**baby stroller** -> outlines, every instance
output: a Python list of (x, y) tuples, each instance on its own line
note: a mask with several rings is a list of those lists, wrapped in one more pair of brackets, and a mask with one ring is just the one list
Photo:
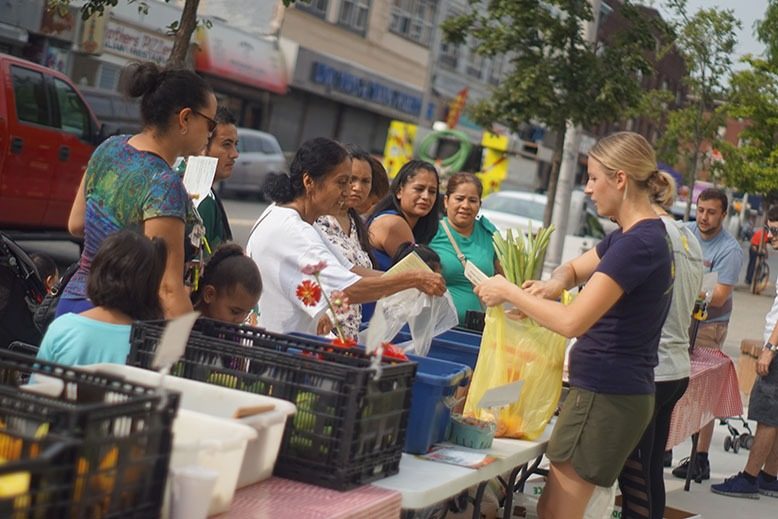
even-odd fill
[(17, 341), (33, 344), (40, 344), (41, 335), (33, 321), (33, 313), (46, 294), (44, 286), (31, 259), (14, 241), (4, 234), (0, 232), (0, 349), (7, 349), (12, 342)]
[[(749, 425), (743, 416), (739, 416), (732, 418), (726, 418), (720, 419), (720, 425), (726, 425), (728, 429), (729, 435), (724, 440), (724, 448), (727, 452), (731, 449), (733, 453), (737, 454), (740, 448), (749, 450), (753, 444), (754, 438)], [(740, 420), (745, 431), (742, 433), (729, 422), (735, 419)]]
[[(748, 398), (756, 378), (756, 362), (763, 345), (760, 340), (745, 339), (741, 341), (740, 356), (737, 365), (737, 375), (741, 394)], [(721, 425), (726, 425), (728, 429), (729, 435), (724, 440), (724, 448), (727, 453), (731, 449), (733, 453), (738, 453), (739, 449), (743, 448), (749, 451), (754, 441), (754, 437), (747, 421), (742, 416), (719, 420)], [(739, 420), (742, 424), (743, 433), (730, 423), (734, 420)]]

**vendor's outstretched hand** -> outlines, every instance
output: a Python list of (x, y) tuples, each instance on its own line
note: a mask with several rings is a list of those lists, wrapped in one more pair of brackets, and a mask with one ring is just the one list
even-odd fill
[(419, 271), (416, 286), (417, 289), (426, 294), (436, 296), (441, 296), (445, 293), (446, 289), (444, 278), (440, 274), (432, 272)]
[(505, 302), (510, 292), (516, 286), (501, 275), (498, 274), (482, 282), (474, 288), (474, 292), (486, 305), (490, 307), (499, 305)]

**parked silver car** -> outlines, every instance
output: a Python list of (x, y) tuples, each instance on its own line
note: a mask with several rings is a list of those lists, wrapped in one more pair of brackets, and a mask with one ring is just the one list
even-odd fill
[(288, 165), (277, 139), (271, 134), (247, 128), (238, 128), (238, 146), (239, 156), (234, 166), (231, 177), (221, 182), (217, 188), (220, 194), (234, 194), (240, 196), (251, 194), (262, 195), (262, 187), (269, 172), (288, 172)]

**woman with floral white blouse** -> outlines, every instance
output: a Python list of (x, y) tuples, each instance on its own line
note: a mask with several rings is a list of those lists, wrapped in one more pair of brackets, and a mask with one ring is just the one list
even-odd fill
[[(374, 174), (369, 155), (359, 147), (352, 145), (346, 146), (352, 160), (352, 172), (347, 199), (337, 214), (321, 216), (316, 220), (315, 225), (327, 238), (334, 245), (342, 252), (346, 259), (356, 267), (374, 269), (374, 259), (371, 252), (366, 228), (356, 209), (364, 205), (371, 191), (372, 179)], [(346, 312), (338, 316), (345, 335), (351, 338), (356, 338), (362, 318), (362, 310), (360, 304), (352, 304)]]

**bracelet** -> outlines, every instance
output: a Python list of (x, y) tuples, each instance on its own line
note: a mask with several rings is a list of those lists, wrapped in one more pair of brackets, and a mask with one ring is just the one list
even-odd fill
[(778, 351), (778, 346), (773, 344), (768, 341), (765, 344), (763, 347), (764, 350), (768, 350), (774, 353)]

